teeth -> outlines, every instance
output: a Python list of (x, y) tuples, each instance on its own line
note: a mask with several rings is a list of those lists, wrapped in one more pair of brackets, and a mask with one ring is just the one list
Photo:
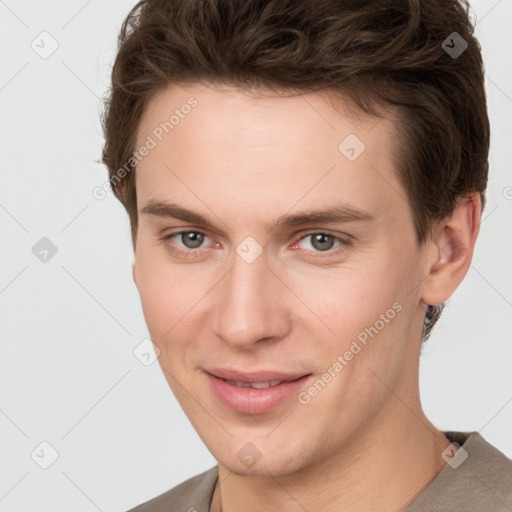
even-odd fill
[(281, 381), (271, 381), (269, 382), (253, 383), (249, 384), (251, 385), (251, 387), (259, 389), (266, 388), (278, 385)]
[(275, 386), (281, 383), (282, 381), (257, 382), (250, 383), (244, 382), (236, 382), (238, 381), (224, 379), (225, 381), (226, 382), (232, 385), (243, 388), (251, 388), (262, 389)]

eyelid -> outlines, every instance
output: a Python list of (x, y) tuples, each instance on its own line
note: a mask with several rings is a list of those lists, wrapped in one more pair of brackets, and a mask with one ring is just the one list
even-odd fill
[(306, 237), (315, 234), (323, 234), (331, 236), (340, 240), (344, 240), (343, 236), (344, 237), (349, 238), (348, 235), (343, 234), (334, 232), (327, 229), (311, 229), (304, 232), (299, 232), (297, 236), (299, 236), (299, 240), (301, 240)]

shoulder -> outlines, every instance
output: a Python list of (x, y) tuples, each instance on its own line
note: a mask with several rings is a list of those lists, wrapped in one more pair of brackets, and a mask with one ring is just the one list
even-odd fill
[(187, 512), (208, 512), (215, 485), (218, 477), (218, 466), (214, 467), (183, 482), (166, 492), (132, 509), (127, 512), (173, 512), (173, 510)]
[(444, 458), (448, 463), (439, 474), (407, 510), (407, 512), (426, 511), (444, 512), (456, 510), (475, 511), (504, 512), (512, 510), (512, 461), (487, 441), (478, 433), (445, 432), (446, 437), (452, 442), (452, 449), (445, 450)]

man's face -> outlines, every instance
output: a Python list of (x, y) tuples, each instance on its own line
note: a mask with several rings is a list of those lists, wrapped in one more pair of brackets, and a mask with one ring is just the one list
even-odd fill
[[(169, 87), (151, 99), (138, 130), (137, 147), (152, 147), (138, 165), (136, 181), (139, 220), (134, 273), (151, 339), (160, 351), (159, 362), (174, 393), (198, 433), (219, 463), (240, 474), (285, 474), (312, 465), (333, 452), (347, 447), (357, 436), (391, 427), (396, 419), (397, 396), (412, 396), (417, 386), (418, 347), (424, 312), (420, 284), (427, 268), (424, 259), (416, 245), (411, 214), (392, 162), (395, 132), (393, 122), (336, 110), (318, 93), (289, 97), (281, 96), (254, 97), (233, 88), (214, 88), (195, 85)], [(193, 217), (156, 215), (166, 210), (154, 204), (165, 202), (208, 219), (209, 224)], [(298, 218), (305, 215), (338, 208), (338, 218)], [(175, 113), (171, 126), (160, 127)]]

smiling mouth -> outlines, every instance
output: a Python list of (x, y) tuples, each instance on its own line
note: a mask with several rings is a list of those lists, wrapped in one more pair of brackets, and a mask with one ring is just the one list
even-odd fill
[(246, 382), (224, 379), (220, 379), (227, 383), (240, 388), (246, 388), (263, 389), (276, 386), (282, 383), (292, 382), (303, 377), (298, 377), (297, 379), (287, 380), (278, 380), (259, 382)]
[(238, 413), (253, 415), (267, 413), (281, 406), (286, 407), (293, 406), (293, 402), (302, 388), (314, 379), (314, 374), (287, 374), (274, 371), (264, 371), (249, 373), (242, 373), (237, 371), (219, 370), (205, 371), (215, 403)]
[(245, 388), (264, 389), (277, 386), (284, 383), (290, 383), (312, 374), (284, 372), (276, 370), (270, 370), (242, 371), (234, 369), (224, 368), (212, 368), (204, 371), (208, 374), (233, 386), (241, 388)]

